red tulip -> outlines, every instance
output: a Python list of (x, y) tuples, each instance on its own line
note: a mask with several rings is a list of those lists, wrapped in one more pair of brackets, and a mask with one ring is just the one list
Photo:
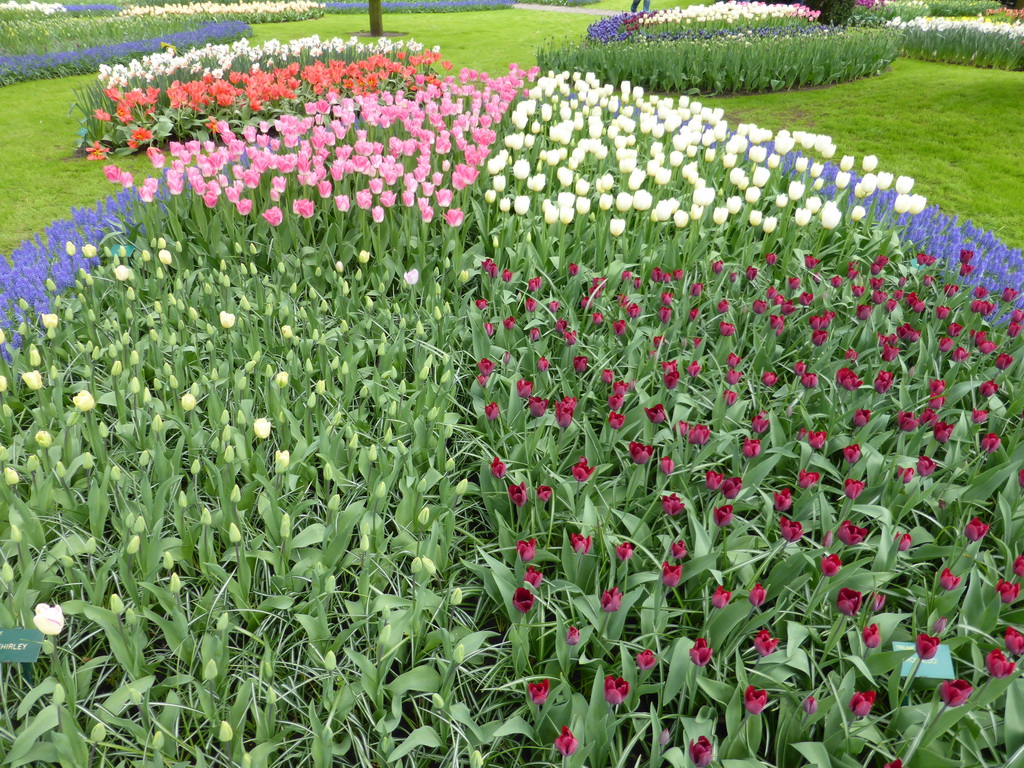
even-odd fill
[(547, 678), (538, 683), (528, 683), (528, 695), (532, 703), (540, 707), (545, 703), (548, 697), (550, 688), (550, 682)]
[(754, 432), (761, 434), (768, 430), (770, 423), (767, 417), (767, 413), (765, 411), (761, 411), (751, 419), (751, 427)]
[(761, 657), (765, 657), (774, 652), (779, 642), (779, 638), (773, 638), (768, 630), (761, 630), (755, 637), (753, 644), (755, 649)]
[(663, 405), (661, 404), (657, 404), (652, 408), (644, 408), (645, 412), (652, 424), (660, 424), (667, 420), (667, 414)]
[(951, 591), (957, 588), (963, 579), (954, 575), (949, 568), (945, 568), (940, 575), (940, 586), (947, 591)]
[(903, 552), (908, 551), (912, 544), (912, 536), (908, 533), (897, 533), (895, 539), (897, 543), (898, 551)]
[(824, 447), (827, 437), (827, 432), (823, 431), (816, 432), (808, 432), (806, 437), (811, 448), (815, 450), (820, 450)]
[(1018, 656), (1024, 655), (1024, 634), (1023, 634), (1011, 627), (1007, 627), (1004, 638), (1006, 647), (1009, 653)]
[(1009, 605), (1016, 601), (1020, 593), (1020, 584), (999, 579), (996, 589), (1002, 602)]
[(800, 470), (798, 478), (798, 484), (801, 488), (806, 489), (816, 484), (820, 481), (820, 473), (804, 470)]
[(572, 548), (576, 554), (583, 555), (589, 554), (592, 548), (592, 537), (588, 536), (584, 537), (581, 533), (572, 533), (570, 536), (570, 543)]
[(495, 457), (492, 461), (491, 466), (492, 475), (498, 479), (502, 479), (506, 475), (507, 467), (499, 458)]
[(630, 456), (633, 462), (638, 465), (646, 464), (650, 459), (654, 451), (654, 446), (650, 445), (646, 445), (634, 441), (629, 444), (629, 450)]
[(584, 482), (590, 478), (595, 469), (590, 467), (585, 457), (581, 457), (577, 464), (572, 467), (572, 474), (575, 480), (580, 483)]
[(524, 581), (530, 584), (536, 589), (539, 588), (543, 580), (543, 573), (531, 565), (526, 570), (524, 574)]
[(580, 631), (574, 626), (570, 626), (567, 631), (566, 638), (566, 644), (571, 647), (577, 645), (580, 639)]
[(842, 566), (842, 562), (837, 554), (831, 554), (821, 559), (820, 565), (822, 573), (825, 577), (833, 577), (839, 572)]
[(742, 490), (742, 479), (738, 477), (733, 477), (724, 480), (721, 487), (721, 490), (724, 497), (731, 500), (736, 498)]
[(939, 685), (939, 694), (945, 705), (949, 707), (957, 707), (963, 705), (968, 699), (973, 691), (972, 687), (966, 680), (958, 679), (953, 681), (945, 680)]
[(683, 565), (672, 565), (665, 560), (662, 567), (662, 582), (665, 587), (670, 588), (674, 588), (681, 582)]
[(698, 638), (689, 653), (692, 663), (699, 667), (705, 667), (711, 660), (713, 651), (708, 644), (706, 639), (702, 638)]
[(657, 663), (657, 658), (653, 652), (648, 649), (643, 651), (637, 655), (636, 660), (638, 668), (643, 671), (653, 668)]
[(793, 502), (791, 489), (787, 488), (784, 488), (779, 491), (773, 491), (774, 511), (783, 512), (788, 511), (791, 507)]
[(755, 458), (761, 453), (761, 441), (758, 439), (745, 438), (744, 442), (741, 448), (743, 455), (747, 458)]
[(521, 613), (525, 614), (532, 608), (535, 600), (534, 594), (524, 587), (520, 587), (515, 590), (512, 599), (512, 603), (514, 608)]
[(500, 409), (496, 402), (491, 402), (490, 404), (486, 405), (484, 410), (486, 418), (489, 420), (493, 420), (497, 419), (500, 415)]
[(517, 552), (521, 561), (526, 562), (532, 561), (535, 557), (537, 540), (532, 537), (529, 541), (521, 540), (517, 542)]
[(995, 452), (999, 449), (1001, 442), (1001, 438), (994, 433), (989, 433), (981, 438), (980, 445), (982, 452), (990, 454)]
[(844, 459), (851, 465), (857, 463), (861, 457), (861, 450), (859, 444), (852, 444), (843, 448)]
[(621, 562), (626, 562), (634, 555), (633, 546), (630, 542), (623, 542), (616, 546), (616, 555)]
[(713, 518), (715, 525), (721, 528), (725, 527), (731, 524), (733, 520), (733, 505), (724, 505), (713, 509)]
[(482, 358), (478, 363), (478, 369), (481, 375), (488, 376), (493, 372), (495, 365), (492, 361), (487, 358)]
[(560, 735), (554, 740), (554, 746), (563, 757), (568, 757), (574, 754), (578, 748), (578, 740), (573, 735), (571, 731), (567, 726), (563, 726)]
[(986, 666), (990, 675), (995, 678), (1003, 678), (1012, 675), (1016, 669), (1016, 664), (1007, 660), (1000, 649), (994, 649), (986, 655)]
[(521, 508), (527, 503), (528, 499), (527, 487), (525, 482), (518, 485), (510, 485), (508, 488), (508, 494), (512, 503)]
[(608, 613), (613, 612), (617, 612), (621, 606), (622, 594), (620, 590), (616, 587), (609, 590), (604, 591), (601, 596), (600, 601), (602, 611)]
[(920, 456), (917, 465), (917, 473), (923, 477), (927, 477), (934, 473), (937, 467), (936, 461), (926, 456)]
[(881, 639), (878, 624), (872, 624), (862, 629), (862, 636), (866, 647), (872, 649), (877, 647), (881, 644)]
[(780, 516), (780, 529), (782, 537), (789, 543), (794, 543), (803, 537), (803, 529), (802, 524), (790, 520), (784, 516)]
[(566, 397), (559, 402), (555, 404), (555, 416), (557, 425), (563, 429), (568, 427), (572, 422), (577, 403), (576, 398)]
[(880, 371), (877, 375), (874, 384), (875, 391), (879, 394), (885, 394), (892, 388), (894, 381), (893, 373), (886, 371)]
[(839, 386), (849, 391), (857, 390), (864, 382), (850, 369), (845, 367), (839, 369), (836, 375), (836, 380)]
[[(730, 601), (732, 596), (732, 592), (725, 590), (723, 586), (718, 586), (715, 591), (711, 600), (713, 607), (720, 609), (724, 608)], [(1024, 639), (1022, 639), (1022, 643), (1024, 643)]]
[(871, 415), (871, 411), (866, 409), (859, 409), (853, 414), (852, 421), (854, 427), (859, 428), (865, 426), (870, 421)]
[(539, 418), (545, 414), (549, 403), (547, 399), (532, 396), (528, 398), (528, 405), (531, 416), (535, 418)]
[(933, 427), (933, 434), (937, 442), (942, 443), (946, 443), (950, 438), (955, 425), (955, 424), (938, 421)]
[(977, 517), (975, 517), (965, 526), (965, 535), (970, 541), (975, 542), (980, 541), (987, 533), (990, 529), (990, 525), (986, 524)]
[(841, 542), (848, 546), (855, 546), (863, 542), (868, 534), (868, 530), (857, 526), (848, 520), (845, 520), (840, 526), (838, 530), (838, 537)]
[(929, 660), (933, 658), (937, 655), (941, 641), (939, 637), (935, 637), (922, 633), (917, 636), (915, 644), (917, 656), (923, 661)]
[(766, 691), (762, 690), (757, 690), (753, 685), (749, 685), (744, 694), (744, 706), (751, 715), (760, 715), (767, 705), (768, 701), (768, 696)]
[(862, 601), (862, 593), (848, 588), (841, 588), (837, 594), (837, 608), (839, 612), (847, 616), (852, 617), (858, 613), (861, 607)]
[(670, 495), (663, 495), (661, 500), (664, 513), (669, 516), (675, 516), (682, 512), (685, 508), (685, 503), (681, 501), (677, 494), (672, 494)]
[(687, 435), (689, 443), (694, 445), (703, 446), (709, 441), (711, 432), (708, 426), (700, 424), (694, 424), (689, 430)]
[(662, 457), (659, 461), (659, 468), (662, 473), (666, 475), (671, 475), (675, 468), (675, 463), (671, 457)]
[(707, 737), (702, 735), (696, 741), (690, 740), (689, 751), (690, 758), (696, 768), (705, 768), (710, 765), (714, 757), (713, 747)]
[(529, 400), (531, 397), (533, 388), (533, 384), (530, 380), (523, 379), (518, 380), (516, 385), (517, 389), (517, 393), (520, 398)]
[(680, 540), (672, 543), (670, 546), (670, 556), (674, 559), (683, 559), (687, 556), (688, 552), (686, 544), (684, 541)]
[(605, 679), (604, 688), (605, 698), (609, 705), (616, 707), (623, 703), (629, 693), (630, 685), (626, 680), (621, 677), (617, 678), (613, 675), (607, 675)]
[(542, 485), (537, 487), (536, 492), (537, 499), (541, 502), (547, 502), (551, 497), (553, 492), (551, 487)]
[(1014, 562), (1013, 569), (1013, 573), (1020, 578), (1024, 578), (1024, 555), (1019, 555)]
[(766, 589), (758, 582), (750, 591), (748, 598), (752, 606), (759, 607), (766, 601), (767, 593)]
[(855, 692), (851, 698), (849, 706), (851, 711), (855, 717), (866, 717), (870, 712), (877, 696), (876, 691), (867, 691), (865, 692)]

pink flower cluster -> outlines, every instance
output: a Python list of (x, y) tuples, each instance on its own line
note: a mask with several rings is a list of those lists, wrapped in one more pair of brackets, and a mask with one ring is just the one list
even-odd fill
[[(416, 209), (423, 223), (441, 215), (450, 226), (458, 227), (464, 219), (460, 192), (473, 184), (497, 137), (495, 128), (526, 83), (537, 75), (512, 66), (509, 74), (495, 79), (468, 69), (435, 85), (424, 81), (416, 93), (373, 93), (344, 98), (333, 95), (305, 105), (305, 116), (291, 115), (244, 128), (239, 138), (221, 121), (217, 126), (222, 143), (193, 141), (170, 144), (169, 159), (157, 149), (148, 153), (155, 168), (166, 167), (165, 178), (172, 198), (187, 192), (200, 196), (207, 208), (215, 209), (227, 202), (241, 216), (258, 215), (273, 227), (279, 227), (288, 215), (310, 220), (320, 212), (362, 210), (376, 223), (383, 222), (389, 209)], [(134, 183), (131, 174), (109, 165), (105, 170), (108, 180), (126, 187)], [(138, 188), (142, 202), (152, 202), (159, 182), (150, 177)]]

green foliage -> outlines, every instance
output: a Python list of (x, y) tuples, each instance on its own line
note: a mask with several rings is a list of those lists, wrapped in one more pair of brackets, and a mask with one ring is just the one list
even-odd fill
[(811, 34), (763, 36), (760, 32), (743, 31), (709, 41), (692, 41), (605, 44), (579, 43), (546, 46), (537, 52), (541, 69), (591, 71), (609, 82), (625, 80), (656, 90), (711, 94), (777, 91), (808, 86), (829, 85), (881, 73), (898, 54), (898, 36), (883, 30), (823, 30)]
[(806, 5), (812, 9), (820, 11), (819, 22), (832, 26), (844, 26), (849, 24), (854, 12), (856, 0), (807, 0)]
[(194, 17), (152, 17), (128, 18), (113, 16), (73, 16), (56, 14), (44, 17), (37, 14), (34, 18), (8, 21), (0, 16), (0, 54), (11, 56), (80, 50), (92, 47), (127, 41), (149, 39), (172, 33), (196, 29), (203, 23)]
[(970, 20), (965, 21), (919, 18), (898, 27), (902, 32), (902, 52), (907, 56), (920, 59), (981, 67), (989, 67), (1010, 70), (1024, 70), (1024, 27), (1019, 25), (993, 24)]

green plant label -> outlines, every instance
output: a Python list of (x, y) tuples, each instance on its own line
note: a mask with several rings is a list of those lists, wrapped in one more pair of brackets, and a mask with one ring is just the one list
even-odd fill
[[(921, 661), (914, 677), (921, 678), (944, 679), (951, 680), (955, 678), (953, 665), (949, 647), (944, 645), (939, 645), (936, 654), (933, 658)], [(916, 653), (903, 662), (901, 673), (901, 677), (908, 677), (913, 669), (918, 659)], [(911, 642), (893, 642), (893, 651), (915, 651), (915, 644)]]
[(41, 651), (43, 634), (36, 629), (19, 629), (0, 630), (0, 663), (28, 663), (36, 661)]

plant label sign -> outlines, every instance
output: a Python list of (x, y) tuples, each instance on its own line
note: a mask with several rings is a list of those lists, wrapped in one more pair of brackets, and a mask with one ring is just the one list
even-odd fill
[(41, 651), (43, 636), (37, 629), (7, 629), (0, 631), (0, 663), (30, 663), (36, 661)]
[[(954, 670), (949, 647), (940, 644), (934, 657), (927, 660), (922, 660), (918, 666), (915, 677), (950, 680), (955, 678)], [(919, 659), (916, 653), (903, 662), (901, 673), (901, 677), (908, 677)], [(915, 651), (915, 643), (908, 642), (893, 642), (893, 651)]]

